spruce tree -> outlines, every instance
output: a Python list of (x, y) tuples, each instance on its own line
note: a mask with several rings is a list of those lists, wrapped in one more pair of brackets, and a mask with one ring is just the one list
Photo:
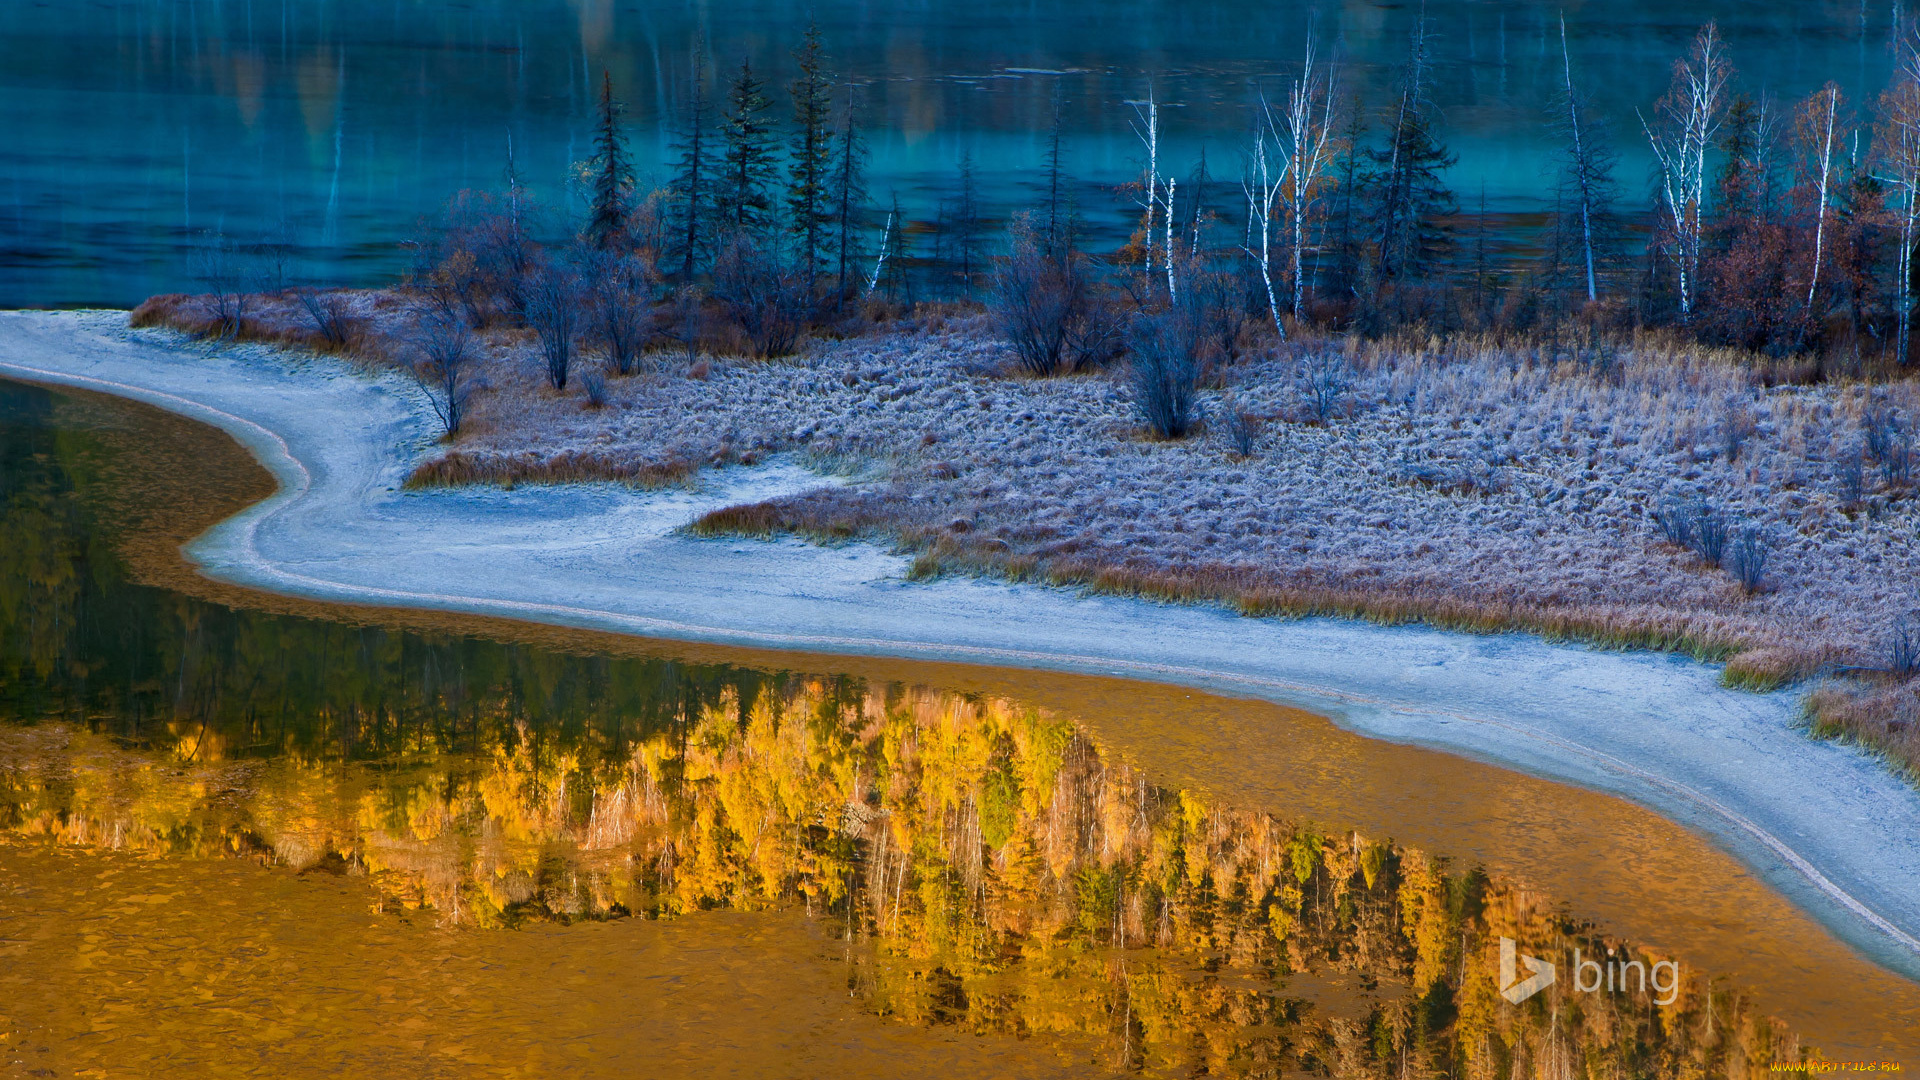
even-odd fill
[(680, 158), (671, 187), (676, 217), (673, 242), (680, 258), (682, 281), (691, 281), (702, 249), (709, 239), (702, 231), (703, 221), (709, 213), (713, 199), (711, 172), (713, 168), (712, 153), (708, 140), (709, 108), (705, 80), (706, 58), (703, 46), (696, 46), (690, 99), (679, 141), (676, 145)]
[(836, 287), (838, 296), (845, 297), (851, 264), (858, 256), (859, 235), (867, 194), (864, 175), (867, 150), (855, 122), (852, 90), (849, 86), (846, 108), (838, 138), (835, 142), (832, 166), (832, 223), (836, 233), (835, 251), (837, 262)]
[(603, 72), (603, 84), (600, 100), (600, 117), (595, 140), (596, 153), (590, 164), (593, 188), (590, 217), (586, 232), (588, 241), (597, 248), (608, 249), (623, 245), (628, 240), (634, 184), (633, 167), (617, 122), (622, 106), (612, 98), (610, 73)]
[(1443, 220), (1457, 211), (1456, 200), (1439, 175), (1458, 159), (1435, 139), (1430, 98), (1426, 31), (1423, 19), (1413, 32), (1400, 98), (1389, 120), (1387, 146), (1367, 152), (1374, 169), (1369, 178), (1375, 194), (1374, 233), (1376, 266), (1383, 277), (1415, 278), (1444, 256), (1451, 240)]
[(722, 173), (715, 200), (722, 226), (738, 233), (759, 230), (770, 224), (772, 205), (769, 195), (777, 171), (771, 129), (765, 115), (770, 105), (762, 82), (754, 76), (749, 61), (745, 60), (729, 89), (724, 124), (725, 147)]
[(789, 228), (802, 245), (801, 262), (809, 279), (818, 268), (825, 245), (825, 231), (835, 223), (829, 187), (834, 164), (834, 141), (831, 126), (831, 83), (817, 25), (810, 23), (801, 48), (794, 53), (800, 75), (789, 84), (796, 128), (790, 157), (787, 196)]

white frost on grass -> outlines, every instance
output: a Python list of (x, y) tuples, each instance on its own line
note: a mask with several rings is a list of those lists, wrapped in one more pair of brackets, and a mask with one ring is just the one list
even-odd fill
[[(1329, 620), (1247, 620), (1213, 607), (1164, 605), (959, 578), (918, 585), (902, 579), (906, 561), (872, 546), (700, 540), (658, 527), (672, 515), (730, 497), (726, 486), (768, 472), (727, 470), (695, 501), (606, 485), (416, 492), (394, 490), (421, 450), (429, 422), (416, 395), (324, 362), (290, 363), (250, 350), (183, 348), (176, 338), (115, 330), (106, 316), (0, 315), (0, 372), (114, 391), (210, 421), (234, 433), (273, 469), (286, 490), (196, 540), (190, 553), (220, 579), (332, 600), (430, 607), (693, 640), (1111, 673), (1205, 687), (1315, 708), (1364, 733), (1453, 750), (1624, 795), (1708, 832), (1850, 941), (1898, 970), (1920, 974), (1920, 858), (1920, 794), (1854, 748), (1805, 738), (1790, 694), (1753, 695), (1719, 688), (1713, 667), (1647, 653), (1600, 652), (1519, 635), (1475, 636)], [(1020, 417), (1049, 410), (1102, 439), (1085, 459), (1132, 462), (1119, 476), (1149, 477), (1171, 453), (1237, 472), (1216, 444), (1144, 445), (1129, 440), (1124, 400), (1102, 379), (1013, 384), (971, 375), (937, 392), (963, 402), (934, 433), (948, 444), (982, 397)], [(968, 462), (976, 487), (1006, 485), (1005, 505), (1139, 501), (1135, 515), (1155, 512), (1132, 487), (1078, 476), (1051, 491), (1016, 491), (1006, 477), (1019, 468), (1044, 469), (1047, 455), (1011, 444), (1052, 437), (1021, 419), (998, 449), (989, 438), (973, 444), (1004, 465)], [(785, 428), (894, 416), (881, 431), (932, 430), (882, 402), (861, 413), (826, 409), (782, 416)], [(889, 370), (959, 367), (930, 345)], [(744, 422), (722, 394), (706, 399), (721, 416), (687, 423)], [(1353, 464), (1291, 465), (1272, 453), (1262, 468), (1370, 469)], [(801, 374), (854, 363), (820, 356), (792, 369)], [(1211, 497), (1200, 482), (1165, 472), (1161, 483), (1190, 485), (1195, 501)], [(822, 377), (824, 399), (863, 385)], [(759, 493), (794, 490), (814, 481), (794, 474)], [(1335, 445), (1340, 428), (1287, 435)], [(1387, 481), (1368, 481), (1421, 498), (1450, 498)], [(1295, 492), (1290, 499), (1339, 500), (1339, 492)], [(1532, 513), (1525, 501), (1495, 503), (1512, 514)], [(1244, 497), (1263, 506), (1273, 497), (1250, 489)], [(621, 424), (619, 409), (588, 422)]]

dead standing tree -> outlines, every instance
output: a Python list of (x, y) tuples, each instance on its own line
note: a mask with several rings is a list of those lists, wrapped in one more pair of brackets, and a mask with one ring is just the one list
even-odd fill
[[(1143, 212), (1143, 270), (1149, 284), (1152, 279), (1156, 246), (1161, 250), (1169, 300), (1177, 296), (1177, 287), (1174, 270), (1173, 237), (1175, 225), (1174, 202), (1176, 182), (1170, 175), (1163, 182), (1159, 170), (1159, 106), (1150, 86), (1147, 100), (1129, 102), (1136, 114), (1132, 124), (1146, 151), (1147, 165), (1142, 180), (1143, 190), (1140, 202)], [(1165, 243), (1156, 245), (1155, 235), (1156, 222), (1164, 220)]]
[(1602, 241), (1603, 219), (1607, 217), (1614, 193), (1612, 177), (1614, 158), (1587, 112), (1585, 97), (1575, 88), (1564, 17), (1560, 22), (1563, 68), (1563, 89), (1556, 122), (1568, 145), (1562, 183), (1563, 200), (1571, 203), (1577, 233), (1587, 302), (1594, 303), (1598, 296), (1598, 249)]
[(1709, 23), (1698, 32), (1688, 57), (1675, 62), (1671, 90), (1656, 104), (1657, 125), (1638, 112), (1659, 169), (1658, 190), (1664, 246), (1676, 272), (1681, 319), (1691, 317), (1697, 298), (1705, 223), (1704, 204), (1708, 180), (1707, 157), (1726, 114), (1726, 90), (1733, 73), (1715, 24)]
[[(1316, 75), (1316, 53), (1310, 42), (1306, 49), (1301, 75), (1293, 82), (1284, 114), (1277, 119), (1264, 96), (1260, 99), (1248, 175), (1242, 182), (1249, 213), (1248, 242), (1244, 248), (1259, 268), (1276, 334), (1285, 339), (1272, 272), (1272, 232), (1276, 218), (1283, 218), (1288, 249), (1289, 313), (1297, 322), (1305, 313), (1305, 256), (1311, 248), (1310, 235), (1315, 226), (1338, 151), (1334, 133), (1334, 74), (1330, 69), (1323, 79)], [(1267, 141), (1272, 140), (1279, 167), (1268, 154)], [(1252, 234), (1258, 229), (1257, 250)]]

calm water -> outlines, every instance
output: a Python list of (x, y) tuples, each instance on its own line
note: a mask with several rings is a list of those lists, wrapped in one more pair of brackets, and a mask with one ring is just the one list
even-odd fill
[[(555, 0), (94, 0), (86, 4), (20, 2), (0, 8), (0, 307), (136, 302), (149, 293), (188, 286), (181, 252), (203, 232), (292, 244), (291, 278), (328, 282), (380, 281), (405, 264), (399, 245), (457, 189), (500, 186), (509, 143), (536, 196), (565, 212), (578, 209), (568, 165), (587, 156), (594, 74), (610, 70), (626, 102), (643, 170), (665, 179), (670, 128), (686, 96), (694, 42), (704, 35), (723, 68), (748, 57), (782, 86), (808, 9), (816, 13), (830, 51), (855, 81), (873, 149), (873, 194), (883, 203), (896, 194), (923, 241), (964, 153), (976, 158), (989, 217), (1030, 204), (1055, 90), (1062, 96), (1069, 163), (1094, 242), (1115, 242), (1127, 220), (1110, 188), (1138, 167), (1125, 104), (1152, 83), (1167, 104), (1170, 160), (1182, 176), (1205, 154), (1214, 177), (1213, 203), (1234, 219), (1241, 136), (1256, 83), (1277, 84), (1297, 60), (1307, 29), (1345, 58), (1346, 83), (1367, 102), (1383, 101), (1417, 6), (1409, 3), (1069, 2), (919, 0), (910, 3)], [(1632, 112), (1663, 92), (1669, 64), (1701, 22), (1720, 20), (1747, 90), (1797, 97), (1834, 78), (1857, 100), (1878, 93), (1888, 70), (1885, 42), (1896, 12), (1888, 0), (1573, 3), (1564, 4), (1576, 64), (1619, 134), (1623, 188), (1637, 194), (1646, 164)], [(1551, 5), (1432, 0), (1438, 96), (1460, 163), (1452, 178), (1466, 205), (1515, 215), (1540, 209), (1552, 152), (1542, 116), (1560, 73)]]
[[(179, 577), (169, 539), (261, 492), (256, 469), (217, 434), (131, 406), (0, 383), (0, 1052), (10, 1068), (300, 1075), (371, 1069), (487, 1076), (517, 1068), (624, 1076), (636, 1067), (780, 1074), (796, 1059), (823, 1075), (940, 1075), (952, 1072), (1210, 1074), (1572, 1075), (1573, 1062), (1612, 1075), (1764, 1075), (1764, 1062), (1806, 1043), (1843, 1056), (1912, 1060), (1920, 988), (1864, 962), (1697, 838), (1621, 803), (1408, 748), (1369, 743), (1304, 715), (1113, 681), (974, 673), (952, 689), (905, 677), (506, 643), (485, 636), (239, 609), (135, 578)], [(1497, 997), (1499, 936), (1535, 955), (1678, 961), (1677, 992), (1577, 993), (1561, 984), (1516, 1007)], [(236, 487), (224, 506), (199, 508), (172, 453), (200, 462), (197, 484)], [(1155, 768), (1199, 781), (1169, 787)]]

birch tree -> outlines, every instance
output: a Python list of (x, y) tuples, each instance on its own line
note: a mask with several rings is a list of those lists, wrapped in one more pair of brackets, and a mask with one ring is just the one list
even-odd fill
[(1733, 73), (1715, 24), (1709, 23), (1699, 31), (1688, 56), (1675, 62), (1671, 89), (1656, 105), (1654, 122), (1636, 110), (1653, 152), (1659, 172), (1658, 191), (1666, 251), (1676, 270), (1681, 318), (1692, 316), (1697, 294), (1705, 218), (1703, 214), (1707, 183), (1706, 158), (1725, 117), (1727, 87)]
[(1154, 268), (1156, 222), (1164, 221), (1165, 241), (1160, 245), (1168, 294), (1172, 299), (1177, 293), (1173, 262), (1174, 198), (1176, 184), (1172, 176), (1162, 180), (1159, 169), (1159, 130), (1157, 101), (1150, 86), (1147, 100), (1130, 102), (1135, 112), (1133, 126), (1147, 153), (1147, 164), (1140, 203), (1143, 209), (1144, 246), (1143, 269), (1150, 282)]
[(1316, 74), (1316, 52), (1310, 40), (1306, 47), (1301, 73), (1290, 90), (1285, 118), (1286, 183), (1283, 196), (1290, 237), (1291, 314), (1297, 321), (1304, 316), (1305, 282), (1305, 255), (1310, 249), (1310, 239), (1331, 174), (1337, 151), (1334, 136), (1335, 70), (1330, 66), (1323, 77)]
[(1285, 341), (1286, 333), (1280, 318), (1278, 302), (1272, 274), (1272, 249), (1271, 236), (1278, 200), (1285, 185), (1286, 173), (1277, 161), (1269, 157), (1268, 148), (1273, 139), (1274, 119), (1263, 95), (1260, 100), (1242, 186), (1247, 204), (1247, 227), (1243, 249), (1260, 270), (1272, 322), (1278, 336)]
[(1836, 192), (1839, 170), (1837, 155), (1844, 153), (1845, 129), (1849, 124), (1843, 112), (1843, 97), (1837, 84), (1829, 82), (1801, 104), (1796, 120), (1797, 167), (1801, 175), (1800, 187), (1812, 204), (1814, 245), (1805, 305), (1811, 315), (1827, 253), (1828, 224)]
[(1911, 31), (1902, 35), (1897, 45), (1895, 81), (1881, 99), (1878, 136), (1879, 174), (1890, 189), (1888, 204), (1898, 228), (1899, 246), (1896, 263), (1897, 358), (1904, 365), (1909, 357), (1913, 289), (1912, 284), (1914, 246), (1920, 235), (1920, 43)]

